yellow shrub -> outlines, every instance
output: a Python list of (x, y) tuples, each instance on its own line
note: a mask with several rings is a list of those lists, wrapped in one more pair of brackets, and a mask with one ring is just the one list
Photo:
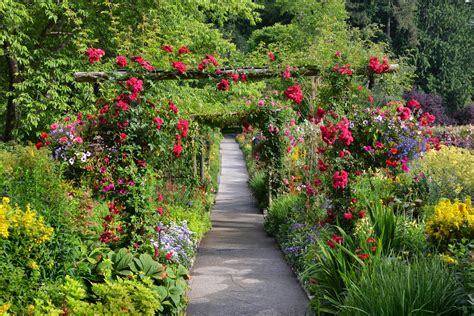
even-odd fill
[(434, 215), (426, 222), (426, 230), (429, 236), (435, 240), (442, 241), (448, 241), (463, 238), (474, 238), (474, 209), (471, 205), (471, 199), (466, 199), (464, 203), (462, 202), (452, 202), (446, 199), (442, 199), (436, 206)]
[(474, 156), (473, 152), (467, 149), (450, 146), (442, 146), (439, 151), (432, 150), (426, 154), (424, 158), (418, 161), (415, 166), (421, 171), (425, 173), (437, 187), (439, 191), (439, 196), (454, 198), (463, 198), (467, 196), (473, 196), (474, 184)]
[(28, 206), (27, 204), (26, 211), (22, 211), (19, 207), (13, 208), (11, 207), (9, 198), (4, 197), (0, 206), (0, 237), (7, 239), (13, 236), (17, 236), (21, 238), (25, 238), (37, 245), (39, 245), (51, 239), (54, 229), (46, 226), (42, 216), (37, 216), (37, 213)]

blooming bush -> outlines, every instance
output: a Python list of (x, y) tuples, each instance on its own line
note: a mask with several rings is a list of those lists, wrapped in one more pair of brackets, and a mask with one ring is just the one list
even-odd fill
[(474, 237), (474, 209), (471, 204), (471, 200), (467, 199), (463, 202), (452, 202), (446, 199), (440, 201), (435, 207), (435, 214), (426, 222), (426, 232), (433, 240), (447, 243), (462, 239), (463, 238), (467, 238), (472, 240)]

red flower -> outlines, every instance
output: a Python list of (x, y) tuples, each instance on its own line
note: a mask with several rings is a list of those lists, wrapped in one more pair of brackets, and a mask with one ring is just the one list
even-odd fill
[(179, 56), (180, 55), (183, 54), (190, 53), (190, 50), (185, 46), (181, 47), (178, 51)]
[(422, 106), (421, 105), (416, 99), (412, 99), (408, 101), (406, 105), (409, 107), (416, 109), (418, 109)]
[(178, 114), (179, 111), (177, 107), (174, 103), (170, 101), (169, 104), (169, 109), (173, 112), (177, 114)]
[(118, 141), (123, 142), (127, 137), (128, 136), (124, 133), (120, 133), (119, 136), (120, 136), (120, 140)]
[(284, 93), (287, 97), (289, 99), (293, 100), (296, 104), (300, 104), (302, 101), (304, 97), (303, 96), (300, 85), (297, 82), (295, 85), (288, 87)]
[(159, 117), (154, 117), (153, 120), (154, 124), (155, 122), (156, 127), (158, 130), (161, 129), (161, 125), (163, 124), (163, 120)]
[(35, 145), (38, 150), (42, 148), (44, 145), (42, 142), (39, 142), (35, 144)]
[(376, 243), (376, 239), (374, 237), (370, 237), (365, 241), (368, 243)]
[(344, 119), (336, 125), (337, 130), (338, 128), (339, 134), (339, 139), (344, 145), (349, 146), (353, 141), (352, 133), (349, 130), (350, 121), (346, 118), (342, 118)]
[[(213, 64), (213, 65), (217, 67), (218, 65), (219, 67), (219, 65), (216, 59), (213, 55), (207, 54), (206, 57), (207, 62), (209, 62)], [(204, 63), (204, 60), (203, 61)]]
[(379, 149), (385, 148), (384, 147), (385, 145), (379, 141), (376, 141), (375, 143), (375, 147)]
[(116, 64), (121, 67), (126, 67), (128, 64), (127, 60), (125, 56), (117, 56), (116, 59)]
[(347, 185), (348, 181), (348, 172), (343, 170), (341, 171), (336, 171), (334, 174), (332, 179), (333, 183), (333, 188), (337, 189), (338, 188), (344, 189)]
[(336, 131), (335, 127), (331, 124), (329, 124), (325, 126), (324, 125), (320, 126), (320, 128), (322, 135), (322, 140), (328, 144), (331, 145), (333, 145), (336, 139)]
[(362, 91), (363, 89), (363, 88), (360, 84), (357, 88), (358, 91)]
[(186, 65), (182, 62), (178, 61), (174, 61), (173, 63), (172, 61), (172, 67), (176, 69), (179, 74), (182, 74), (186, 72)]
[(163, 208), (162, 207), (158, 207), (156, 211), (157, 211), (157, 214), (158, 212), (161, 217), (163, 214)]
[(326, 171), (328, 167), (321, 159), (318, 159), (318, 169), (322, 172)]
[(174, 48), (170, 45), (162, 45), (161, 48), (167, 53), (172, 53), (173, 49)]
[(335, 247), (334, 242), (333, 244), (332, 240), (328, 240), (327, 243), (330, 248), (334, 249)]
[(240, 79), (242, 81), (247, 81), (247, 77), (246, 74), (241, 74)]
[(355, 204), (356, 202), (357, 204), (357, 197), (356, 199), (355, 197), (351, 199), (351, 203)]
[(141, 166), (142, 167), (146, 168), (147, 164), (145, 160), (137, 160), (137, 162), (136, 160), (137, 164)]
[(377, 247), (376, 246), (372, 246), (371, 249), (371, 250), (374, 254), (377, 250)]
[(45, 139), (49, 137), (49, 134), (46, 132), (42, 132), (41, 134), (41, 138)]
[(396, 148), (392, 148), (391, 147), (390, 152), (392, 155), (396, 155), (398, 151)]
[(359, 254), (357, 255), (360, 259), (365, 260), (366, 260), (370, 257), (369, 256), (368, 254)]
[(366, 215), (364, 211), (359, 211), (358, 214), (359, 219), (363, 219), (365, 216)]
[(335, 53), (335, 57), (339, 57), (338, 58), (342, 56), (342, 53), (340, 51), (336, 51)]
[(159, 248), (155, 245), (154, 247), (155, 251), (154, 255), (156, 256), (154, 257), (159, 257)]
[(426, 112), (425, 113), (424, 112), (420, 118), (419, 117), (419, 122), (421, 126), (426, 126), (435, 122), (436, 118), (435, 116), (430, 114), (431, 113)]
[(343, 215), (344, 219), (346, 219), (348, 221), (352, 220), (353, 216), (353, 214), (349, 212), (348, 213), (344, 213)]
[(232, 73), (231, 75), (231, 79), (235, 82), (237, 82), (239, 79), (239, 75), (236, 73)]
[(273, 52), (268, 52), (267, 55), (270, 61), (273, 62), (275, 61), (275, 56)]
[(89, 58), (89, 62), (93, 64), (94, 63), (100, 60), (100, 58), (104, 56), (105, 54), (105, 53), (102, 49), (94, 48), (89, 48), (86, 53)]
[(185, 138), (187, 134), (189, 125), (189, 122), (186, 120), (180, 119), (176, 126), (177, 126), (178, 130), (182, 131), (181, 132), (181, 137)]
[(409, 118), (411, 114), (411, 110), (407, 107), (406, 107), (401, 106), (397, 108), (397, 112), (399, 113), (399, 116), (402, 121), (409, 119)]
[(205, 65), (201, 63), (199, 64), (198, 64), (197, 68), (199, 71), (203, 71), (205, 67)]
[(173, 148), (173, 155), (177, 158), (179, 157), (183, 149), (183, 148), (179, 142), (176, 142)]
[(369, 95), (368, 98), (368, 102), (371, 103), (373, 102), (373, 96)]
[(387, 159), (386, 161), (386, 165), (389, 167), (396, 167), (398, 163), (398, 161), (397, 160), (393, 160)]
[(229, 87), (229, 82), (227, 80), (223, 79), (218, 83), (217, 88), (219, 90), (224, 91), (228, 91)]
[(374, 73), (379, 74), (386, 72), (388, 72), (389, 68), (388, 58), (385, 56), (384, 56), (382, 65), (380, 64), (377, 57), (376, 56), (372, 56), (370, 60), (369, 67)]
[(285, 79), (289, 79), (291, 76), (290, 67), (288, 66), (286, 66), (284, 71), (283, 74), (283, 78)]
[(132, 92), (129, 96), (130, 100), (134, 100), (138, 97), (138, 93), (142, 91), (143, 91), (143, 81), (138, 79), (134, 77), (133, 77), (126, 81), (128, 87), (129, 85), (132, 89), (131, 93)]

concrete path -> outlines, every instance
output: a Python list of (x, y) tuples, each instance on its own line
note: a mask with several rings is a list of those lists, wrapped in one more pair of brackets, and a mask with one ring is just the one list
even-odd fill
[(188, 316), (237, 315), (305, 315), (308, 303), (307, 298), (297, 281), (293, 273), (286, 263), (274, 239), (267, 236), (263, 227), (263, 216), (259, 210), (247, 184), (248, 175), (242, 153), (233, 138), (227, 137), (222, 141), (221, 148), (222, 169), (218, 195), (212, 215), (213, 228), (202, 241), (192, 272), (190, 302), (187, 312)]

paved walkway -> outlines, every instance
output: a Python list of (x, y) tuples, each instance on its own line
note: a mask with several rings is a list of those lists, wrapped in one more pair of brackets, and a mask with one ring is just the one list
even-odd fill
[(306, 296), (284, 259), (273, 238), (267, 237), (263, 227), (263, 216), (259, 210), (247, 184), (248, 175), (242, 153), (233, 138), (227, 137), (222, 141), (221, 148), (222, 169), (218, 195), (212, 215), (213, 228), (202, 240), (192, 272), (190, 302), (187, 312), (187, 316), (238, 315), (305, 315), (308, 303)]

